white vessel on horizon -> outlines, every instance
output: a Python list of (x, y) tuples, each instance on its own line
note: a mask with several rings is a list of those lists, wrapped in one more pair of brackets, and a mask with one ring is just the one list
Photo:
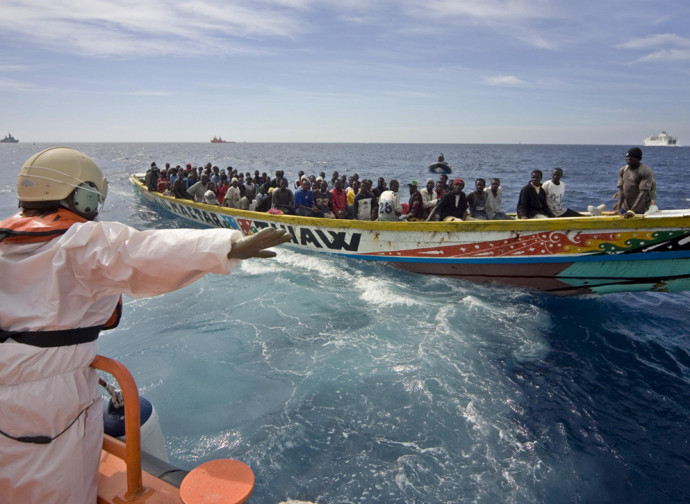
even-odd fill
[(667, 134), (667, 132), (663, 131), (659, 134), (649, 136), (644, 139), (644, 146), (678, 146), (678, 138)]

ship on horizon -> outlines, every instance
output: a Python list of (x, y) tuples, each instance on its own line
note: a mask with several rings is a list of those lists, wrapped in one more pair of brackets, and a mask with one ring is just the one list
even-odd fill
[(665, 131), (663, 131), (657, 135), (652, 135), (644, 139), (644, 146), (678, 146), (678, 138), (670, 135)]
[(8, 133), (8, 135), (0, 141), (0, 143), (17, 143), (20, 141), (19, 140), (15, 138), (10, 134), (12, 133)]
[(218, 137), (214, 136), (211, 140), (211, 143), (236, 143), (232, 141), (228, 141), (224, 140), (220, 137)]

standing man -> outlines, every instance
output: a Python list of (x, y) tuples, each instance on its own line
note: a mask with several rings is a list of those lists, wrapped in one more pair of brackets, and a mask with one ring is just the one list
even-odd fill
[(523, 187), (520, 193), (519, 200), (517, 206), (517, 215), (519, 219), (523, 219), (546, 218), (554, 216), (546, 203), (546, 195), (544, 190), (541, 186), (541, 182), (543, 175), (541, 170), (532, 170), (530, 183)]
[(619, 169), (617, 185), (618, 191), (618, 204), (620, 211), (628, 216), (645, 213), (656, 198), (656, 183), (651, 169), (646, 165), (641, 163), (642, 155), (642, 150), (636, 147), (628, 150), (626, 154), (626, 165)]
[[(0, 397), (0, 503), (96, 503), (97, 481), (103, 434), (102, 406), (96, 370), (90, 366), (97, 352), (96, 340), (102, 328), (116, 326), (121, 312), (121, 293), (137, 298), (154, 296), (184, 287), (208, 273), (228, 274), (246, 257), (271, 257), (275, 253), (262, 249), (284, 243), (289, 236), (283, 231), (261, 232), (243, 239), (241, 232), (224, 229), (197, 230), (179, 229), (138, 231), (121, 223), (95, 220), (107, 194), (107, 181), (94, 161), (79, 151), (57, 146), (31, 156), (20, 169), (17, 186), (21, 212), (0, 222)], [(179, 255), (185, 258), (184, 263), (160, 259)]]
[(565, 184), (560, 180), (563, 176), (563, 170), (557, 167), (552, 170), (552, 179), (541, 185), (545, 192), (547, 204), (554, 217), (583, 217), (583, 215), (568, 208), (564, 208), (562, 204), (565, 190)]

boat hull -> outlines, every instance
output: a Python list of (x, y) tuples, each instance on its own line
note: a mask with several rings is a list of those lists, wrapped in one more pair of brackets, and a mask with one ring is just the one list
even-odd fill
[(376, 222), (285, 216), (223, 208), (164, 196), (159, 193), (150, 193), (136, 176), (132, 180), (140, 195), (156, 208), (201, 225), (239, 230), (247, 236), (267, 227), (285, 228), (294, 238), (286, 245), (304, 251), (389, 263), (401, 269), (417, 273), (450, 276), (476, 282), (501, 284), (562, 294), (603, 293), (622, 291), (690, 291), (690, 210), (665, 211), (649, 216), (637, 216), (628, 220), (617, 216), (504, 221), (437, 222)]

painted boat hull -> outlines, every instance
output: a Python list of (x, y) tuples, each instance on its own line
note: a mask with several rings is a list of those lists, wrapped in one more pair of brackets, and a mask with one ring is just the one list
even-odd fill
[(616, 216), (499, 221), (442, 222), (376, 222), (287, 216), (238, 210), (181, 200), (148, 191), (139, 178), (132, 176), (132, 182), (141, 196), (156, 208), (193, 222), (211, 227), (235, 229), (247, 235), (269, 226), (287, 229), (294, 239), (285, 245), (299, 250), (389, 263), (401, 269), (417, 273), (450, 276), (477, 282), (501, 284), (562, 294), (604, 293), (624, 291), (662, 291), (673, 292), (690, 290), (690, 210), (674, 210), (626, 219)]

